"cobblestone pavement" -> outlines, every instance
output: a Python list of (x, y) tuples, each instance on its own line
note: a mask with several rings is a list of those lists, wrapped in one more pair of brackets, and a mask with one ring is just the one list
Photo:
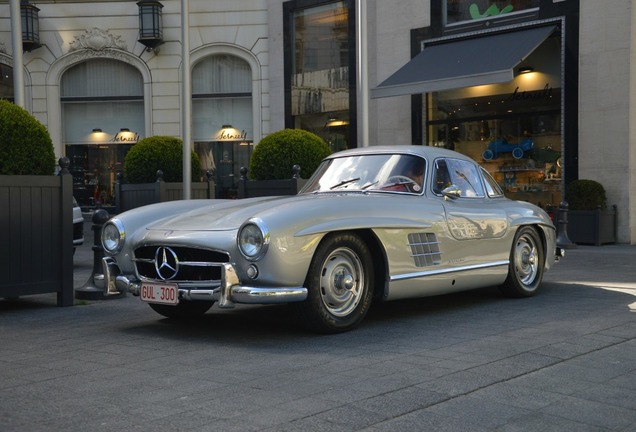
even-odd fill
[[(377, 304), (358, 330), (334, 336), (311, 335), (298, 327), (287, 306), (242, 306), (230, 311), (214, 308), (202, 318), (179, 324), (166, 320), (132, 297), (101, 301), (78, 301), (76, 307), (56, 308), (54, 295), (31, 296), (12, 301), (0, 299), (0, 432), (22, 431), (303, 431), (636, 431), (636, 246), (620, 245), (571, 249), (563, 260), (547, 274), (541, 294), (525, 300), (506, 299), (494, 288), (432, 298)], [(75, 253), (75, 288), (81, 287), (92, 274), (92, 233), (88, 229), (86, 244)]]

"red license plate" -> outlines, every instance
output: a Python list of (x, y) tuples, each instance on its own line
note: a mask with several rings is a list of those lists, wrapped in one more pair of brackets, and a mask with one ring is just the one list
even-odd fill
[(142, 282), (140, 292), (140, 299), (146, 302), (164, 304), (173, 305), (177, 305), (179, 301), (178, 294), (178, 287), (176, 284), (160, 283)]

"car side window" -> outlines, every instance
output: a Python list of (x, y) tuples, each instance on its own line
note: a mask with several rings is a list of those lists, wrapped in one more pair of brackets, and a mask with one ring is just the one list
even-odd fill
[(492, 176), (489, 172), (482, 167), (481, 169), (482, 173), (485, 180), (486, 192), (489, 197), (501, 197), (505, 195), (501, 187)]
[(434, 184), (433, 189), (435, 193), (439, 194), (447, 187), (451, 185), (457, 186), (461, 190), (460, 197), (484, 197), (485, 195), (477, 166), (467, 161), (450, 158), (438, 159), (435, 164)]
[(447, 165), (445, 159), (436, 159), (435, 163), (433, 179), (433, 192), (436, 194), (441, 195), (443, 190), (452, 184)]

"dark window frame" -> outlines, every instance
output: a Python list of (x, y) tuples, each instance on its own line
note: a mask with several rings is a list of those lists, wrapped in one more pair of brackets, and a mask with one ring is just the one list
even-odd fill
[(293, 13), (299, 10), (342, 1), (347, 2), (348, 12), (348, 37), (350, 42), (348, 63), (349, 71), (349, 115), (348, 142), (353, 146), (358, 147), (357, 138), (357, 70), (356, 21), (356, 13), (355, 2), (351, 0), (291, 0), (283, 3), (283, 24), (284, 46), (284, 94), (285, 116), (285, 128), (294, 128), (294, 123), (291, 109), (292, 99), (291, 83), (292, 79), (294, 49), (293, 44), (293, 39), (291, 34)]
[[(578, 153), (578, 140), (579, 80), (578, 56), (579, 50), (579, 18), (580, 0), (573, 0), (557, 2), (550, 0), (540, 0), (539, 10), (528, 15), (520, 14), (524, 21), (547, 20), (561, 18), (563, 26), (563, 54), (564, 80), (562, 84), (564, 93), (563, 108), (563, 126), (561, 132), (568, 149), (564, 154), (564, 184), (568, 183), (579, 178)], [(411, 58), (415, 57), (421, 50), (421, 43), (426, 40), (451, 35), (443, 24), (444, 16), (443, 0), (431, 0), (431, 26), (411, 30)], [(428, 124), (424, 104), (423, 95), (418, 94), (411, 97), (412, 127), (412, 141), (416, 144), (424, 144), (424, 132)], [(510, 25), (510, 23), (500, 24), (486, 20), (482, 22), (491, 29)], [(452, 31), (463, 26), (453, 26)], [(475, 31), (464, 27), (464, 31)]]

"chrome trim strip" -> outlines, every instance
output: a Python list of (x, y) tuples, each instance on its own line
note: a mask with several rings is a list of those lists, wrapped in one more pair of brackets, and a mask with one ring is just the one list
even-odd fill
[(509, 264), (509, 260), (502, 260), (489, 263), (454, 268), (450, 268), (434, 270), (391, 276), (390, 281), (395, 281), (411, 279), (437, 275), (454, 273), (475, 270), (489, 268), (493, 267), (508, 266)]
[[(309, 291), (304, 287), (260, 287), (242, 286), (233, 264), (225, 263), (222, 267), (222, 278), (220, 286), (211, 287), (211, 289), (192, 289), (184, 288), (180, 283), (179, 294), (181, 298), (193, 301), (218, 301), (220, 308), (233, 308), (235, 303), (248, 304), (275, 304), (304, 301), (307, 297)], [(111, 257), (104, 257), (102, 262), (105, 284), (105, 294), (112, 295), (128, 292), (136, 296), (140, 296), (140, 288), (141, 282), (132, 275), (122, 275), (116, 261)]]
[(218, 306), (221, 308), (234, 308), (234, 303), (232, 297), (232, 289), (236, 286), (240, 284), (240, 280), (234, 268), (231, 264), (227, 263), (222, 266), (221, 280), (220, 295)]
[(232, 289), (232, 297), (236, 303), (253, 304), (271, 304), (293, 302), (304, 301), (307, 297), (308, 291), (305, 287), (289, 288), (262, 288), (242, 286), (234, 286)]

